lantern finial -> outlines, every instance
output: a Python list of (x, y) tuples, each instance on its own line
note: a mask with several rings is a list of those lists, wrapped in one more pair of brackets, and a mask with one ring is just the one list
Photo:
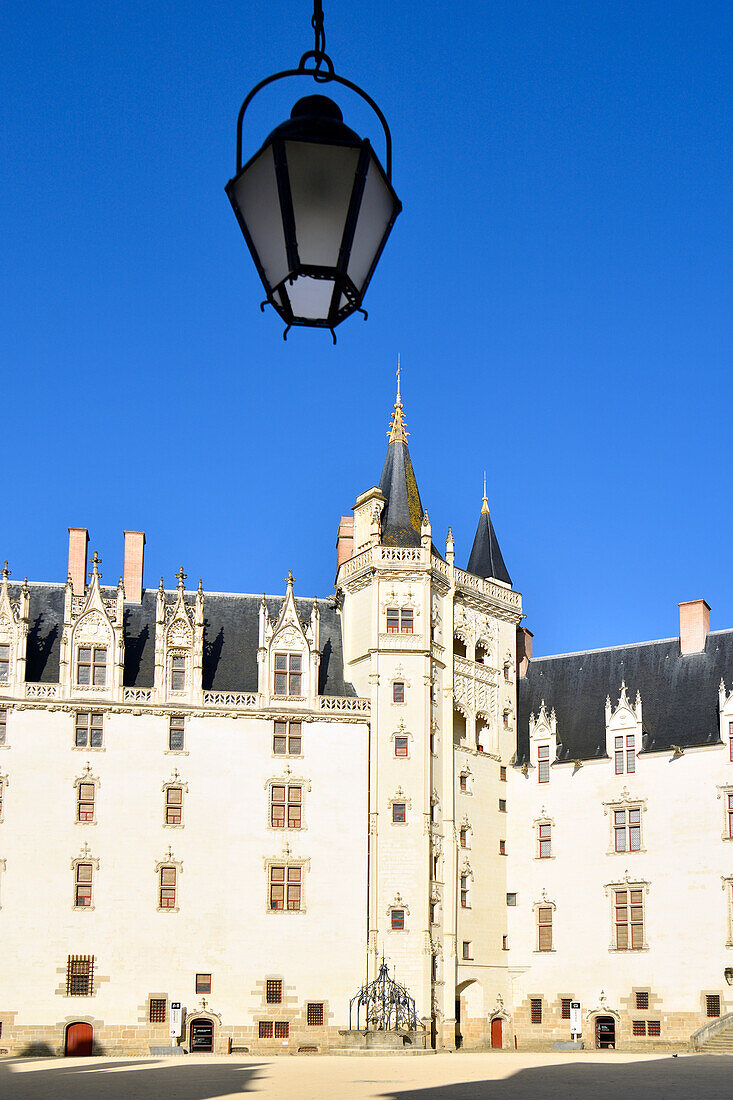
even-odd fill
[(407, 437), (410, 433), (405, 431), (405, 422), (401, 398), (400, 383), (401, 366), (400, 365), (400, 357), (398, 354), (397, 383), (397, 394), (388, 434), (389, 438), (389, 443), (400, 442), (407, 443)]
[(483, 495), (481, 512), (489, 514), (488, 502), (486, 492), (486, 471), (484, 471), (483, 490)]

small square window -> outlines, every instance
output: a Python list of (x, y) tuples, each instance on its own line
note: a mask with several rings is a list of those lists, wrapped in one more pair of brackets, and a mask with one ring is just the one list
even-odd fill
[(307, 1003), (307, 1026), (323, 1027), (324, 1023), (324, 1007), (323, 1003)]
[(300, 721), (287, 722), (283, 721), (274, 721), (273, 750), (273, 755), (297, 756), (301, 755), (302, 745), (302, 725)]
[(210, 994), (212, 986), (211, 973), (196, 973), (195, 978), (195, 992), (198, 994)]
[(169, 751), (184, 751), (185, 721), (183, 716), (171, 716), (169, 720)]
[(401, 681), (393, 681), (393, 703), (405, 703), (405, 684)]
[(507, 769), (505, 765), (501, 765), (499, 771), (499, 775), (500, 781), (507, 782)]
[(637, 991), (635, 994), (636, 1006), (637, 1010), (648, 1010), (649, 1006), (649, 993)]
[(706, 1013), (708, 1018), (715, 1018), (720, 1016), (720, 995), (706, 995)]
[(77, 748), (101, 748), (103, 744), (103, 717), (101, 713), (78, 712), (76, 716), (75, 744)]
[(266, 1003), (271, 1004), (278, 1004), (282, 1003), (283, 984), (281, 979), (268, 979), (266, 982)]
[(503, 799), (499, 799), (499, 812), (506, 813), (507, 811), (507, 802)]
[(269, 1039), (273, 1038), (273, 1021), (264, 1021), (260, 1020), (258, 1028), (258, 1037), (261, 1039)]
[(393, 823), (406, 823), (406, 804), (401, 802), (392, 803), (392, 819)]
[(463, 960), (469, 960), (472, 958), (471, 949), (471, 941), (462, 941), (462, 956)]
[(506, 902), (507, 906), (514, 907), (517, 905), (517, 892), (508, 892), (506, 896)]
[(154, 1023), (166, 1023), (166, 1013), (167, 1003), (165, 998), (151, 998), (149, 1004), (149, 1022)]
[(93, 991), (94, 956), (67, 956), (67, 985), (66, 992), (68, 996), (91, 996)]
[(530, 1015), (532, 1024), (542, 1024), (542, 998), (530, 998)]
[(633, 1036), (637, 1037), (646, 1035), (646, 1022), (643, 1020), (632, 1020), (632, 1032)]
[(408, 757), (408, 738), (405, 736), (399, 735), (394, 737), (394, 751), (395, 757)]
[(661, 1021), (657, 1020), (649, 1020), (647, 1023), (647, 1034), (651, 1037), (660, 1037), (661, 1033)]
[(561, 1001), (561, 1019), (571, 1019), (571, 998), (563, 998)]
[(404, 930), (404, 920), (405, 914), (403, 909), (391, 909), (391, 928), (394, 930)]
[(274, 1035), (275, 1039), (287, 1039), (289, 1036), (289, 1023), (284, 1021), (275, 1021), (274, 1028)]

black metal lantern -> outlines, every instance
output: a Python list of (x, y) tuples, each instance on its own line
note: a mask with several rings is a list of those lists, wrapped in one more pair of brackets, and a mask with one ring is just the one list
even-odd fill
[[(280, 72), (263, 80), (249, 93), (240, 110), (237, 128), (237, 173), (225, 187), (263, 284), (269, 302), (286, 323), (285, 336), (292, 325), (330, 328), (335, 342), (335, 326), (358, 309), (363, 313), (362, 300), (401, 205), (391, 185), (391, 137), (384, 115), (368, 95), (351, 82), (334, 74), (332, 61), (324, 51), (323, 16), (320, 0), (315, 0), (313, 22), (316, 33), (316, 48), (303, 55), (297, 69)], [(367, 139), (362, 139), (344, 123), (340, 108), (328, 96), (311, 95), (297, 101), (288, 120), (274, 129), (259, 151), (242, 166), (242, 129), (244, 113), (257, 92), (277, 79), (303, 75), (312, 76), (318, 83), (337, 82), (358, 93), (374, 110), (383, 126), (386, 142), (386, 172)]]

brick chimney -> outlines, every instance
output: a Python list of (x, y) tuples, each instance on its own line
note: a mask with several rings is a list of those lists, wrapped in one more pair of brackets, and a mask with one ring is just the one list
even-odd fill
[(704, 599), (679, 603), (680, 621), (680, 655), (703, 652), (705, 648), (706, 636), (710, 629), (710, 607)]
[(143, 569), (145, 538), (145, 533), (140, 531), (124, 531), (124, 576), (125, 602), (138, 604), (142, 602), (143, 583)]
[(73, 596), (84, 596), (87, 567), (88, 545), (88, 530), (83, 528), (68, 527), (69, 538), (68, 573), (71, 577)]
[(349, 516), (341, 516), (339, 523), (336, 545), (337, 555), (337, 571), (343, 563), (351, 558), (353, 554), (354, 544), (354, 515)]
[(532, 657), (533, 645), (533, 634), (528, 628), (518, 626), (516, 635), (517, 641), (516, 652), (517, 674), (518, 678), (525, 678), (529, 664)]

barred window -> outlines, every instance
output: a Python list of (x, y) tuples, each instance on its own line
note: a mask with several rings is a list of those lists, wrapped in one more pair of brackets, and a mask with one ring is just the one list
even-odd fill
[(77, 748), (101, 748), (103, 744), (103, 715), (99, 712), (77, 712), (76, 719), (75, 744)]
[(324, 1025), (324, 1007), (323, 1003), (311, 1003), (313, 1002), (307, 1004), (307, 1024), (310, 1026), (315, 1026), (320, 1027)]
[(271, 1004), (278, 1004), (282, 1003), (283, 982), (279, 979), (268, 979), (266, 982), (266, 1003)]
[(79, 647), (77, 653), (77, 685), (101, 687), (105, 686), (106, 682), (107, 647), (89, 646), (91, 647)]
[(616, 947), (620, 950), (634, 950), (643, 948), (644, 931), (643, 922), (643, 891), (639, 889), (615, 890), (615, 915)]
[(273, 784), (270, 788), (271, 802), (270, 823), (273, 828), (285, 828), (300, 829), (302, 824), (302, 789), (301, 785)]
[(552, 922), (553, 912), (551, 907), (538, 907), (538, 951), (548, 951), (552, 950)]
[(661, 1033), (661, 1021), (657, 1020), (649, 1020), (647, 1023), (647, 1034), (651, 1037), (660, 1037)]
[(299, 911), (302, 907), (302, 867), (290, 865), (272, 865), (270, 869), (269, 877), (270, 881), (270, 909), (278, 911)]
[(95, 811), (95, 784), (80, 782), (77, 786), (77, 822), (89, 822), (94, 821)]
[(93, 992), (94, 956), (79, 956), (69, 955), (67, 959), (67, 969), (66, 992), (67, 996), (90, 996)]
[(530, 1013), (531, 1023), (536, 1024), (542, 1024), (542, 998), (530, 998)]
[(182, 825), (182, 809), (183, 791), (182, 787), (172, 786), (166, 788), (165, 795), (166, 800), (165, 805), (165, 823), (168, 825)]
[(210, 994), (212, 989), (212, 977), (211, 973), (204, 973), (200, 972), (195, 974), (195, 992), (198, 994)]
[(151, 998), (149, 1004), (149, 1023), (166, 1023), (166, 1015), (167, 1003), (165, 998)]
[(75, 865), (75, 908), (86, 908), (91, 906), (92, 902), (93, 867), (92, 863), (80, 862)]
[(287, 1039), (289, 1036), (289, 1023), (285, 1021), (275, 1021), (274, 1028), (274, 1037), (277, 1039)]
[(0, 745), (6, 745), (7, 721), (7, 710), (3, 708), (0, 711)]
[(159, 907), (162, 909), (175, 909), (176, 905), (177, 887), (177, 868), (174, 866), (167, 865), (160, 868), (159, 875)]
[(301, 692), (302, 654), (275, 653), (274, 694), (285, 696), (299, 696)]
[(649, 1006), (649, 993), (645, 991), (638, 991), (635, 993), (636, 1007), (639, 1010), (648, 1010)]
[(571, 998), (563, 998), (561, 1001), (561, 1019), (571, 1019)]
[(10, 657), (10, 645), (2, 643), (4, 644), (0, 644), (0, 683), (8, 683), (9, 679)]
[(719, 1017), (721, 1013), (720, 1008), (720, 995), (706, 995), (706, 1013), (708, 1018), (712, 1018)]
[(633, 1036), (637, 1037), (646, 1035), (646, 1021), (642, 1020), (632, 1020), (632, 1030)]
[(274, 721), (273, 754), (280, 755), (300, 756), (302, 749), (302, 726), (300, 721), (289, 722), (285, 721)]
[(169, 751), (184, 751), (185, 722), (185, 718), (182, 716), (171, 716), (169, 720)]
[(273, 1021), (266, 1021), (260, 1020), (258, 1028), (258, 1037), (261, 1039), (269, 1039), (273, 1038)]
[(186, 658), (182, 655), (173, 655), (171, 659), (171, 691), (181, 691), (185, 690), (186, 684)]

